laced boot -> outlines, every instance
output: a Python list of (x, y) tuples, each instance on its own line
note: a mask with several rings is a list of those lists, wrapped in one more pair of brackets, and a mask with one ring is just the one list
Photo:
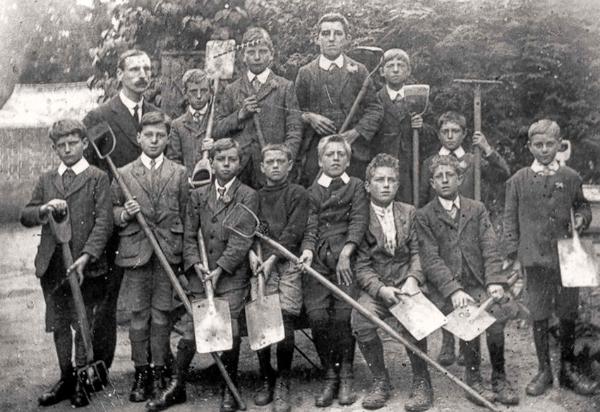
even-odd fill
[(47, 390), (37, 399), (40, 406), (50, 406), (69, 398), (74, 391), (76, 378), (72, 369), (62, 374), (60, 380), (51, 388)]
[(352, 405), (356, 401), (357, 397), (353, 389), (353, 375), (352, 364), (344, 362), (341, 366), (339, 375), (340, 381), (338, 395), (338, 403), (345, 406), (348, 405)]
[(149, 365), (145, 365), (143, 366), (139, 366), (135, 368), (134, 383), (131, 390), (129, 400), (132, 402), (142, 402), (147, 401), (151, 394), (151, 371)]
[(165, 366), (158, 366), (154, 365), (152, 369), (152, 399), (156, 399), (162, 391), (164, 391), (166, 387), (166, 379)]
[(575, 333), (575, 321), (565, 319), (561, 319), (559, 323), (561, 351), (561, 368), (559, 378), (559, 385), (571, 390), (580, 395), (587, 396), (593, 395), (598, 390), (598, 383), (578, 371), (576, 367), (573, 363), (574, 357)]
[(510, 383), (503, 374), (496, 374), (492, 373), (492, 389), (496, 396), (496, 401), (505, 405), (511, 406), (512, 405), (519, 405), (519, 397), (518, 392), (514, 389)]
[(82, 383), (76, 378), (75, 386), (74, 390), (70, 398), (71, 405), (76, 408), (87, 406), (89, 403), (89, 399), (84, 387)]
[[(407, 350), (411, 365), (413, 376), (411, 390), (408, 401), (405, 404), (405, 410), (409, 412), (418, 412), (425, 411), (431, 408), (433, 404), (433, 393), (430, 376), (426, 362), (420, 358), (411, 351)], [(425, 339), (414, 344), (425, 353), (427, 352), (427, 343)]]
[(275, 412), (291, 412), (290, 394), (289, 396), (290, 384), (290, 380), (289, 371), (282, 371), (280, 375), (277, 379), (275, 385), (273, 399), (274, 397), (273, 410)]
[(359, 348), (370, 370), (373, 377), (372, 385), (368, 393), (362, 401), (362, 407), (369, 410), (381, 409), (389, 398), (391, 386), (388, 374), (385, 366), (382, 343), (378, 337), (375, 338), (366, 342), (359, 341)]
[(260, 367), (260, 372), (262, 384), (260, 388), (254, 396), (254, 401), (257, 406), (263, 406), (273, 402), (273, 392), (275, 383), (276, 375), (270, 364), (270, 346), (258, 352)]
[(453, 364), (456, 360), (455, 351), (455, 343), (454, 336), (449, 332), (443, 329), (442, 330), (442, 345), (437, 360), (440, 365), (445, 366), (449, 366)]
[(539, 396), (546, 392), (546, 390), (552, 387), (553, 379), (552, 371), (550, 361), (548, 334), (548, 323), (546, 319), (541, 321), (534, 321), (533, 328), (534, 341), (538, 360), (538, 372), (526, 387), (526, 393), (530, 396)]
[(362, 402), (362, 408), (369, 410), (374, 410), (379, 409), (385, 406), (386, 402), (390, 398), (391, 385), (388, 377), (386, 376), (383, 378), (374, 378), (373, 382), (368, 394), (364, 398)]
[(326, 407), (330, 406), (335, 398), (337, 398), (340, 384), (340, 379), (338, 375), (333, 368), (334, 367), (329, 367), (325, 373), (325, 377), (322, 391), (315, 399), (315, 406), (320, 407)]

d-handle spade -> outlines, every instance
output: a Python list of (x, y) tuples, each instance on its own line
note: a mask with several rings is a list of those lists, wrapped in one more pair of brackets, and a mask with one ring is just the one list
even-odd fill
[[(417, 84), (415, 85), (405, 85), (403, 91), (409, 108), (409, 112), (412, 116), (417, 114), (422, 116), (426, 111), (429, 101), (430, 85)], [(418, 208), (420, 201), (419, 196), (420, 173), (419, 152), (419, 130), (413, 127), (412, 148), (413, 154), (412, 152), (413, 161), (412, 165), (413, 183), (413, 205)]]
[(599, 272), (599, 266), (596, 260), (593, 245), (591, 239), (581, 239), (575, 227), (575, 216), (572, 208), (570, 214), (572, 237), (565, 239), (559, 239), (557, 243), (561, 280), (563, 287), (595, 287), (600, 285)]
[[(190, 181), (191, 188), (197, 188), (209, 184), (212, 179), (212, 167), (209, 160), (209, 154), (208, 150), (203, 150), (200, 159), (195, 166)], [(216, 93), (218, 92), (219, 84), (219, 77), (214, 78), (213, 94), (207, 126), (205, 135), (205, 139), (212, 139), (214, 124), (214, 117), (216, 102)]]

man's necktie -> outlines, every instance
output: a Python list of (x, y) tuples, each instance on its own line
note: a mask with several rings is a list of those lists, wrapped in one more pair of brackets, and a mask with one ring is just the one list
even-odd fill
[(151, 159), (150, 164), (150, 170), (151, 182), (152, 192), (154, 193), (156, 189), (156, 161), (155, 159)]
[(456, 204), (453, 203), (451, 209), (447, 211), (450, 216), (452, 219), (456, 219), (456, 217), (458, 213), (458, 209), (456, 205)]
[(200, 112), (197, 112), (193, 113), (193, 118), (196, 123), (200, 123), (202, 119), (202, 114)]
[(69, 190), (72, 183), (75, 177), (75, 173), (74, 172), (71, 168), (67, 168), (65, 172), (64, 172), (62, 176), (63, 186), (66, 192)]
[(330, 192), (333, 192), (340, 188), (344, 186), (344, 182), (343, 181), (340, 177), (333, 178), (330, 184), (329, 187)]
[(261, 84), (258, 78), (259, 77), (253, 77), (255, 78), (251, 81), (251, 85), (253, 86), (255, 92), (257, 92), (260, 90)]
[(138, 105), (136, 104), (133, 108), (133, 119), (136, 126), (136, 130), (139, 125), (140, 121), (139, 110), (140, 109)]
[(218, 203), (225, 203), (224, 199), (226, 191), (226, 188), (224, 187), (217, 187), (218, 199), (217, 198)]

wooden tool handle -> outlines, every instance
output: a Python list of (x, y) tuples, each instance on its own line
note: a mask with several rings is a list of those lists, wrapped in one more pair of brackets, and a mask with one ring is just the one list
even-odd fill
[(261, 148), (265, 147), (267, 143), (266, 142), (262, 129), (259, 116), (258, 113), (254, 113), (253, 116), (253, 120), (255, 127), (257, 135), (258, 140), (261, 147)]
[(340, 134), (348, 130), (351, 122), (356, 114), (360, 105), (366, 94), (369, 85), (370, 77), (366, 77), (362, 84), (361, 88), (352, 105), (350, 110), (338, 132)]
[(412, 156), (413, 154), (413, 205), (418, 209), (420, 200), (419, 197), (420, 172), (419, 165), (419, 131), (415, 128), (413, 131), (412, 147), (413, 151)]
[[(202, 232), (201, 227), (198, 230), (198, 243), (202, 264), (206, 270), (209, 270), (208, 256), (207, 256), (205, 243)], [(203, 274), (195, 267), (198, 275), (204, 284), (206, 296), (210, 303), (212, 304), (214, 297), (214, 290), (213, 286), (212, 279), (206, 279), (206, 275)]]
[[(474, 196), (475, 200), (480, 201), (481, 199), (481, 151), (479, 147), (475, 145), (474, 150), (474, 159), (473, 163), (474, 171)], [(477, 84), (474, 91), (474, 132), (481, 132), (481, 87)]]
[[(257, 299), (261, 299), (264, 297), (265, 293), (265, 280), (263, 271), (258, 271), (257, 276)], [(256, 253), (258, 258), (262, 265), (263, 262), (264, 264), (262, 249), (260, 242), (259, 240), (257, 243), (256, 241)]]

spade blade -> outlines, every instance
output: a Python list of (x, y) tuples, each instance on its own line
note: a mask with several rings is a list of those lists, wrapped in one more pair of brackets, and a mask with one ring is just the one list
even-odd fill
[(447, 316), (447, 323), (442, 327), (464, 341), (470, 341), (474, 339), (482, 333), (494, 323), (497, 320), (486, 311), (481, 309), (475, 304), (472, 304), (465, 307), (456, 309)]
[(279, 296), (274, 293), (273, 295), (259, 296), (253, 301), (246, 305), (245, 309), (246, 313), (247, 329), (250, 347), (254, 351), (261, 349), (284, 339), (284, 329), (282, 313), (280, 305)]
[(194, 328), (197, 351), (199, 353), (204, 353), (224, 351), (231, 349), (233, 345), (233, 341), (231, 319), (229, 305), (226, 300), (217, 298), (212, 300), (206, 299), (200, 299), (192, 302)]
[(390, 308), (392, 314), (411, 334), (416, 339), (420, 341), (447, 323), (447, 319), (439, 309), (422, 293), (418, 293), (412, 296), (404, 295), (400, 295), (400, 302)]

